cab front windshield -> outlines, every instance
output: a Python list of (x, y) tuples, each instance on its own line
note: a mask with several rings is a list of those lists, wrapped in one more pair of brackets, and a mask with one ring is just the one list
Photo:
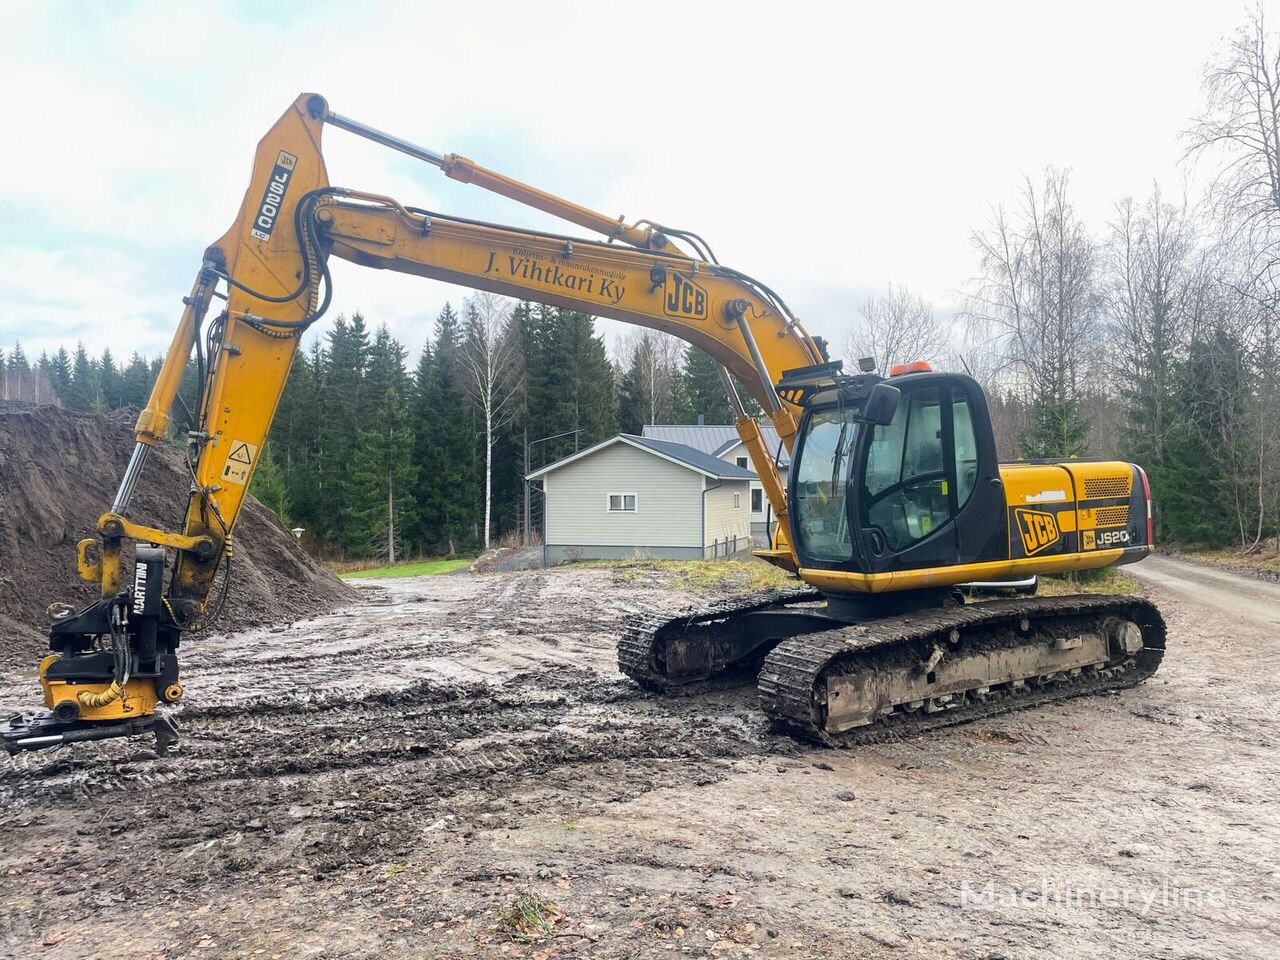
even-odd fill
[(849, 560), (853, 554), (846, 503), (853, 452), (860, 428), (855, 408), (844, 407), (811, 412), (795, 469), (795, 502), (793, 510), (799, 536), (805, 552), (815, 559), (834, 561)]

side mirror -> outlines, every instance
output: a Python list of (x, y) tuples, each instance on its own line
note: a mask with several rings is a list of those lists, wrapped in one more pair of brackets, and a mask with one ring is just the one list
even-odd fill
[(887, 426), (893, 421), (900, 400), (901, 392), (898, 388), (887, 383), (881, 382), (874, 385), (869, 392), (865, 403), (862, 417), (864, 421), (880, 426)]

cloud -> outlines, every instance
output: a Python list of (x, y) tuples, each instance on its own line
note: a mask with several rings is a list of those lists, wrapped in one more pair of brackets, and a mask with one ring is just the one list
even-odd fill
[[(0, 206), (4, 222), (0, 345), (17, 334), (36, 351), (75, 334), (96, 350), (157, 352), (165, 347), (205, 245), (222, 234), (239, 206), (257, 139), (303, 89), (324, 93), (335, 110), (441, 151), (455, 151), (608, 213), (662, 220), (703, 233), (724, 261), (763, 278), (790, 300), (813, 331), (837, 341), (864, 292), (898, 282), (945, 306), (975, 267), (968, 239), (994, 201), (1014, 199), (1022, 177), (1051, 164), (1074, 167), (1077, 202), (1098, 231), (1119, 196), (1146, 193), (1155, 177), (1176, 191), (1180, 179), (1178, 133), (1196, 107), (1200, 66), (1240, 12), (1230, 5), (1188, 4), (1171, 17), (1165, 4), (1084, 3), (1065, 9), (999, 2), (979, 12), (967, 5), (696, 4), (625, 12), (600, 3), (378, 4), (310, 4), (305, 7), (158, 2), (100, 5), (4, 2), (0, 70), (9, 142), (0, 157)], [(324, 143), (331, 180), (426, 206), (533, 226), (564, 226), (332, 128)], [(461, 300), (466, 290), (342, 265), (335, 268), (335, 312), (360, 309), (416, 349), (444, 299)]]

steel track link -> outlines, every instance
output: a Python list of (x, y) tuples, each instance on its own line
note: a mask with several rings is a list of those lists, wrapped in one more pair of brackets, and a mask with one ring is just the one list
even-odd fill
[(666, 691), (711, 679), (712, 677), (668, 678), (660, 671), (658, 661), (661, 644), (670, 638), (682, 636), (699, 625), (725, 619), (731, 616), (823, 600), (822, 594), (812, 587), (798, 587), (756, 593), (727, 599), (710, 604), (690, 606), (674, 613), (647, 612), (634, 615), (627, 620), (618, 644), (618, 663), (620, 671), (645, 688), (658, 691)]
[[(1140, 597), (1076, 596), (993, 601), (942, 610), (920, 612), (785, 640), (766, 656), (758, 679), (762, 706), (767, 714), (793, 735), (832, 746), (850, 746), (879, 742), (1072, 697), (1135, 686), (1155, 673), (1163, 657), (1166, 627), (1156, 607)], [(1025, 618), (1041, 629), (1071, 618), (1087, 617), (1099, 621), (1118, 615), (1134, 620), (1143, 630), (1143, 648), (1126, 664), (1110, 661), (1118, 667), (1109, 675), (1097, 672), (1044, 686), (1027, 685), (1020, 690), (995, 690), (981, 697), (967, 693), (961, 705), (936, 712), (893, 713), (869, 725), (834, 734), (824, 729), (819, 691), (823, 678), (843, 668), (873, 669), (878, 661), (900, 670), (901, 664), (888, 664), (916, 644), (946, 644), (954, 629), (973, 639), (975, 627), (988, 635), (1014, 628)]]

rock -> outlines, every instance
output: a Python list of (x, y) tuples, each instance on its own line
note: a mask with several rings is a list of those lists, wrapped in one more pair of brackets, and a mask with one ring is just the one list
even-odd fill
[(849, 790), (844, 790), (835, 794), (835, 798), (841, 801), (847, 802), (855, 799), (855, 795), (853, 791)]

